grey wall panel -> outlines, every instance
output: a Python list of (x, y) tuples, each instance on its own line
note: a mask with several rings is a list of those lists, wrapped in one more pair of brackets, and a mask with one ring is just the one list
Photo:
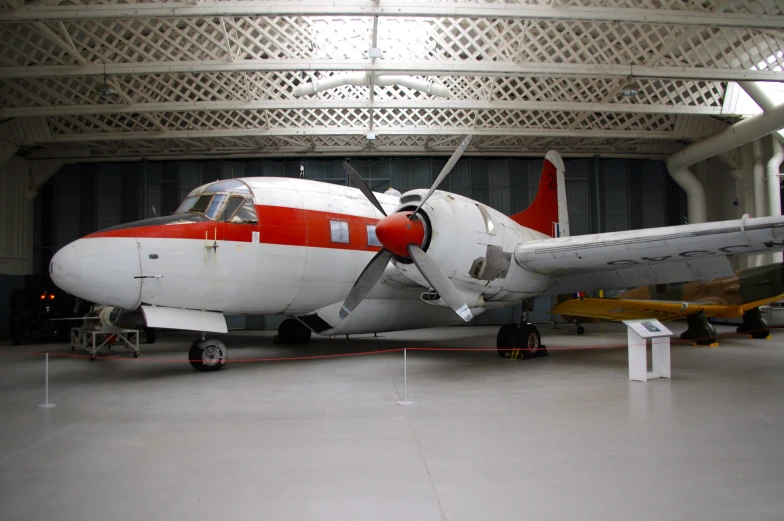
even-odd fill
[[(265, 160), (263, 164), (263, 175), (270, 177), (285, 177), (284, 166), (284, 160)], [(308, 174), (308, 169), (306, 167), (306, 178)]]
[(669, 175), (663, 162), (654, 162), (649, 161), (642, 162), (640, 182), (642, 202), (642, 224), (644, 228), (659, 227), (669, 225), (667, 218), (668, 210), (668, 203), (666, 195), (666, 188)]
[(429, 158), (394, 158), (389, 160), (390, 178), (391, 187), (402, 193), (411, 189), (424, 188), (428, 188), (437, 174), (433, 175), (433, 169), (437, 167), (440, 170), (445, 164), (445, 162), (435, 161)]
[(593, 224), (591, 198), (591, 159), (586, 159), (568, 161), (565, 165), (566, 173), (566, 191), (571, 235), (580, 235), (592, 233), (593, 229)]
[(96, 198), (94, 203), (96, 224), (95, 229), (100, 230), (120, 224), (121, 220), (122, 177), (123, 173), (122, 165), (117, 163), (99, 165), (98, 170), (94, 179), (95, 185), (95, 194)]
[(222, 163), (222, 179), (229, 179), (241, 177), (245, 177), (245, 162), (241, 161), (232, 161), (224, 160)]
[[(471, 161), (458, 161), (447, 178), (448, 184), (446, 181), (441, 184), (440, 189), (449, 191), (467, 197), (471, 197)], [(438, 165), (437, 172), (442, 171), (443, 165)], [(436, 172), (435, 176), (439, 175)]]
[(471, 185), (470, 197), (475, 200), (486, 205), (490, 205), (490, 192), (489, 169), (489, 165), (487, 160), (472, 157), (468, 163), (470, 167)]
[(8, 275), (0, 274), (0, 318), (0, 340), (5, 340), (9, 338), (9, 318), (11, 315), (10, 302), (12, 293), (16, 289), (24, 289), (24, 276), (20, 275)]
[(488, 204), (493, 208), (508, 215), (511, 211), (511, 193), (510, 162), (507, 158), (498, 160), (488, 160), (489, 176), (489, 186), (490, 196)]
[(81, 165), (65, 165), (54, 177), (51, 182), (55, 183), (54, 189), (55, 193), (54, 202), (55, 206), (54, 239), (54, 251), (58, 250), (64, 246), (80, 237), (79, 228), (79, 172), (82, 171)]
[(205, 183), (203, 180), (204, 163), (195, 161), (183, 161), (179, 163), (179, 169), (178, 173), (179, 179), (179, 192), (181, 200), (185, 199), (190, 192), (197, 187)]
[(629, 229), (629, 213), (627, 203), (627, 185), (628, 177), (626, 160), (608, 160), (605, 164), (604, 180), (603, 187), (604, 202), (603, 206), (604, 222), (604, 227), (603, 231), (609, 232)]

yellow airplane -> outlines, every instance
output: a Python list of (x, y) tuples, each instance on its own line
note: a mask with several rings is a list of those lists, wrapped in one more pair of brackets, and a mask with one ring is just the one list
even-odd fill
[(639, 287), (618, 295), (614, 298), (578, 298), (559, 303), (549, 313), (562, 315), (568, 321), (577, 321), (577, 332), (581, 335), (584, 331), (580, 318), (599, 319), (614, 321), (643, 318), (654, 318), (665, 321), (687, 318), (688, 329), (681, 335), (682, 339), (693, 340), (702, 345), (714, 344), (716, 340), (716, 329), (706, 320), (713, 317), (726, 319), (743, 316), (743, 324), (736, 329), (740, 333), (749, 333), (752, 338), (769, 338), (770, 330), (758, 307), (784, 298), (784, 264), (773, 264), (737, 271), (734, 277), (717, 279), (703, 283), (695, 282), (684, 284), (665, 284)]

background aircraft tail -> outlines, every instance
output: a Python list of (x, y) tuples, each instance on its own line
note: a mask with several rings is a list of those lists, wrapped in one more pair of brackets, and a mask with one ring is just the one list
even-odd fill
[(533, 201), (526, 210), (511, 216), (514, 221), (523, 226), (552, 237), (560, 237), (569, 236), (569, 220), (567, 206), (565, 179), (565, 168), (561, 157), (556, 151), (552, 150), (546, 154), (542, 170), (537, 193)]

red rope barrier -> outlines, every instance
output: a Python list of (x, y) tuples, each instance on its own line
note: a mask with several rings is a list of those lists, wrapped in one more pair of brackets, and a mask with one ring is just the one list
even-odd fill
[[(402, 347), (371, 351), (285, 357), (274, 357), (239, 359), (226, 359), (226, 363), (254, 363), (309, 360), (337, 358), (383, 354), (400, 352), (404, 350), (432, 352), (436, 351), (453, 352), (517, 351), (523, 350), (525, 346), (517, 346), (508, 348), (486, 347)], [(32, 353), (27, 353), (19, 351), (8, 351), (0, 350), (0, 354), (27, 356), (38, 356), (48, 354), (53, 357), (68, 358), (73, 358), (128, 361), (134, 360), (155, 363), (171, 363), (202, 362), (203, 360), (189, 360), (165, 358), (133, 358), (126, 356), (93, 356), (73, 353), (60, 353), (48, 351), (36, 351)], [(566, 351), (604, 349), (617, 349), (629, 347), (629, 343), (620, 343), (618, 344), (611, 344), (587, 346), (562, 346), (544, 347), (548, 351)], [(763, 329), (741, 333), (731, 332), (718, 334), (714, 337), (707, 337), (695, 339), (672, 339), (670, 344), (682, 344), (693, 343), (714, 338), (727, 338), (737, 336), (747, 336)], [(783, 326), (773, 326), (765, 329), (781, 328)]]

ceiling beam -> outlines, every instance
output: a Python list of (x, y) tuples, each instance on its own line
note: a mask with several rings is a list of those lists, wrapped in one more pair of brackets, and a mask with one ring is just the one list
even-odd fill
[(742, 13), (718, 13), (695, 9), (687, 10), (576, 6), (558, 7), (539, 5), (527, 5), (424, 2), (393, 0), (351, 0), (336, 2), (332, 0), (317, 0), (282, 2), (241, 1), (227, 2), (163, 3), (100, 4), (51, 6), (33, 5), (0, 12), (0, 23), (19, 23), (39, 21), (73, 21), (109, 19), (194, 17), (253, 16), (365, 16), (475, 18), (503, 18), (576, 21), (593, 21), (722, 27), (784, 29), (784, 17)]
[(521, 101), (428, 100), (402, 99), (386, 101), (316, 99), (275, 101), (267, 100), (253, 101), (177, 102), (122, 104), (78, 105), (62, 105), (8, 108), (0, 107), (0, 119), (39, 116), (51, 117), (62, 116), (109, 114), (146, 114), (151, 113), (262, 110), (345, 110), (368, 109), (384, 110), (395, 109), (476, 110), (536, 111), (631, 113), (686, 115), (733, 116), (741, 115), (724, 113), (722, 106), (696, 106), (659, 104), (575, 102)]
[[(409, 156), (440, 156), (447, 157), (455, 151), (451, 149), (436, 150), (419, 146), (402, 148), (390, 146), (380, 146), (371, 151), (363, 147), (330, 147), (311, 148), (260, 151), (254, 150), (227, 153), (218, 151), (212, 153), (196, 151), (191, 153), (171, 152), (160, 150), (147, 151), (134, 154), (127, 151), (118, 150), (111, 155), (74, 157), (69, 155), (60, 159), (65, 163), (83, 163), (154, 160), (189, 160), (242, 159), (323, 157), (376, 157), (380, 155)], [(572, 152), (559, 150), (559, 155), (566, 158), (580, 158), (607, 157), (615, 159), (666, 159), (668, 153), (624, 152), (620, 153), (610, 147), (594, 147), (591, 151)], [(518, 149), (483, 151), (466, 151), (462, 157), (534, 157), (541, 158), (546, 151), (531, 148), (522, 150)]]
[(671, 79), (725, 81), (784, 81), (784, 71), (732, 69), (700, 67), (645, 66), (553, 63), (425, 60), (419, 61), (390, 61), (378, 60), (375, 64), (368, 60), (289, 60), (248, 59), (233, 61), (189, 61), (96, 64), (85, 66), (72, 65), (14, 66), (0, 67), (0, 79), (52, 78), (65, 77), (111, 76), (132, 74), (148, 75), (201, 73), (307, 71), (368, 72), (430, 76), (579, 77), (596, 78), (625, 78), (631, 75), (644, 79)]
[[(38, 143), (62, 143), (114, 141), (181, 139), (262, 136), (308, 136), (315, 135), (326, 136), (365, 135), (367, 131), (366, 127), (356, 128), (241, 128), (198, 130), (179, 130), (160, 132), (152, 131), (100, 132), (54, 134), (50, 140), (42, 140), (23, 143), (21, 145), (30, 145)], [(668, 131), (602, 130), (520, 129), (497, 128), (489, 129), (473, 129), (469, 127), (431, 128), (377, 128), (378, 135), (459, 135), (472, 134), (478, 136), (513, 136), (590, 138), (613, 139), (673, 139), (673, 134)]]

